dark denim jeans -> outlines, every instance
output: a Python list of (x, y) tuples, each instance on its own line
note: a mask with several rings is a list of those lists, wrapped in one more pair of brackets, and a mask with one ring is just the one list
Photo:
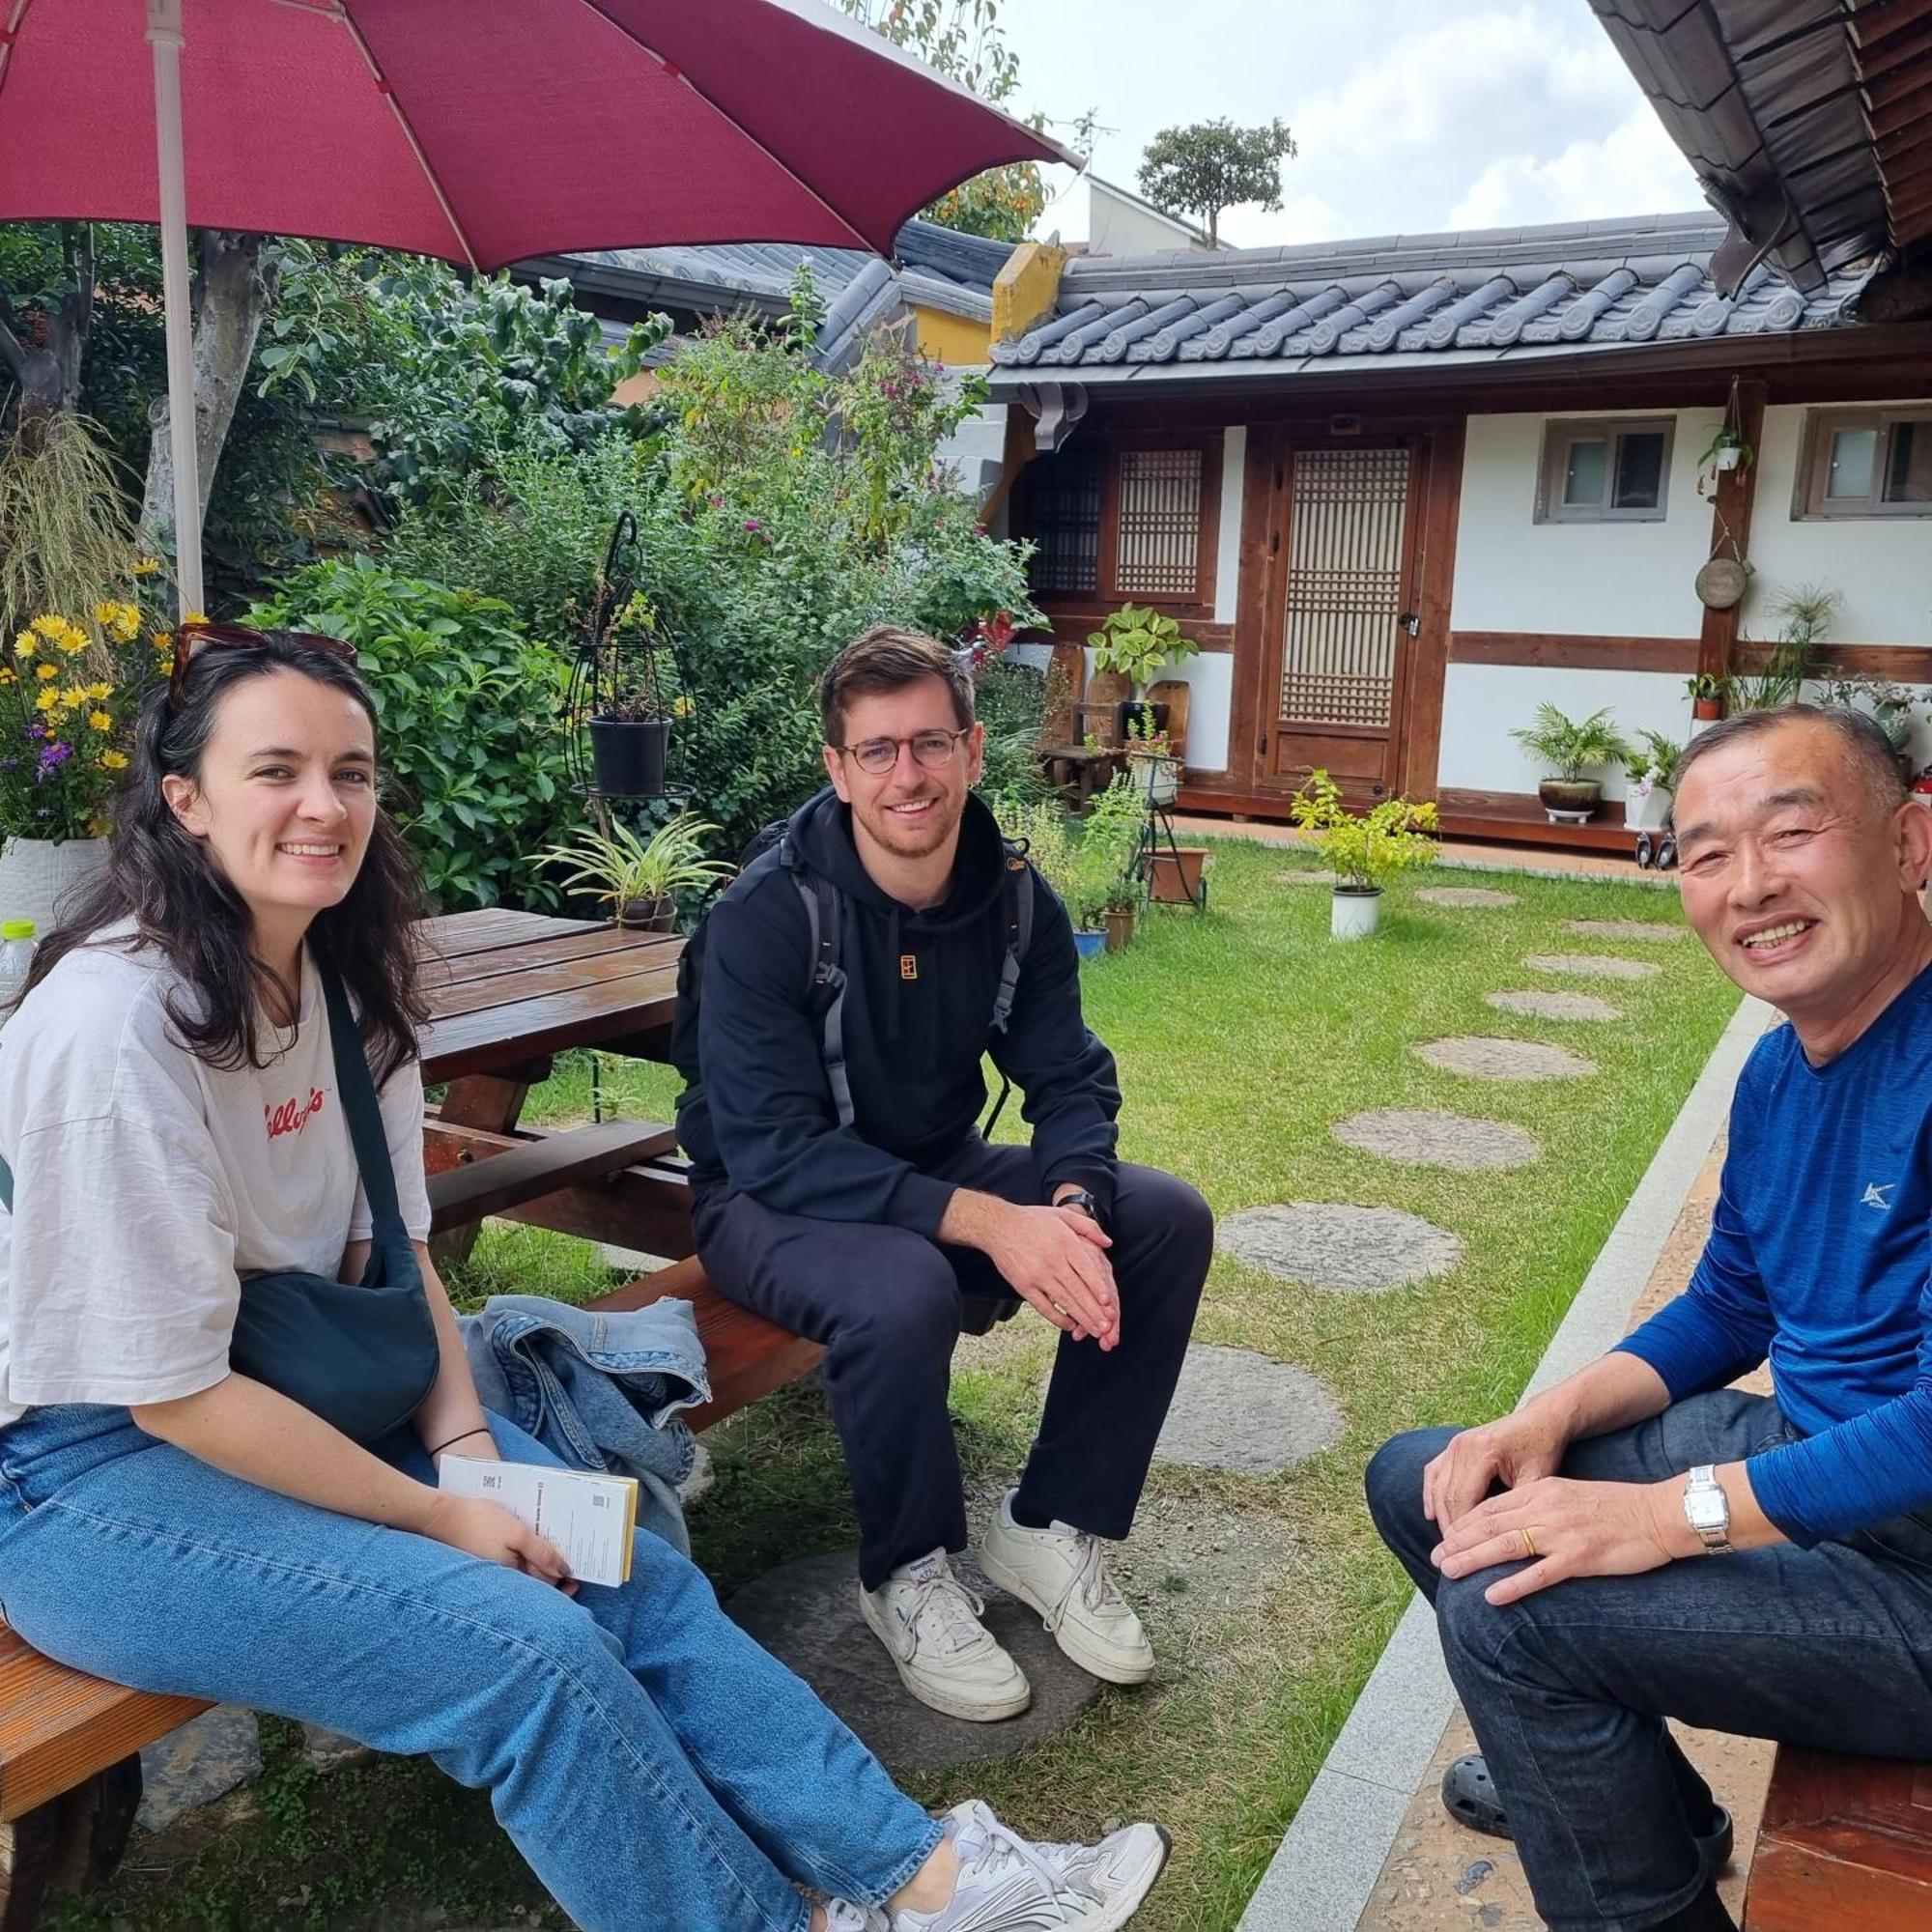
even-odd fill
[[(1573, 1579), (1498, 1609), (1483, 1599), (1497, 1571), (1443, 1579), (1428, 1560), (1440, 1533), (1421, 1513), (1421, 1471), (1455, 1432), (1442, 1429), (1406, 1434), (1383, 1445), (1370, 1464), (1366, 1485), (1377, 1528), (1435, 1607), (1446, 1662), (1505, 1805), (1538, 1910), (1554, 1932), (1645, 1932), (1690, 1903), (1703, 1885), (1689, 1805), (1699, 1787), (1669, 1742), (1663, 1719), (1843, 1752), (1913, 1758), (1932, 1755), (1932, 1521), (1910, 1516), (1807, 1550), (1787, 1545), (1680, 1561), (1637, 1577)], [(1573, 1445), (1561, 1473), (1581, 1480), (1647, 1482), (1762, 1452), (1791, 1435), (1774, 1400), (1723, 1390), (1688, 1399), (1636, 1427)]]

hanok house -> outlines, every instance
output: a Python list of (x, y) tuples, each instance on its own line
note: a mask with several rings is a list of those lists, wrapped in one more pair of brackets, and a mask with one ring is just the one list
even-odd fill
[[(1107, 612), (1129, 601), (1171, 613), (1202, 651), (1172, 672), (1191, 685), (1182, 805), (1244, 815), (1279, 817), (1311, 767), (1325, 767), (1358, 794), (1435, 798), (1453, 833), (1630, 848), (1614, 804), (1584, 827), (1549, 827), (1533, 794), (1541, 773), (1510, 736), (1547, 699), (1574, 718), (1607, 706), (1622, 727), (1690, 735), (1689, 675), (1730, 668), (1770, 632), (1778, 592), (1820, 583), (1840, 595), (1832, 656), (1847, 668), (1932, 686), (1932, 293), (1899, 269), (1882, 219), (1804, 251), (1747, 244), (1711, 213), (1229, 252), (1067, 258), (1050, 247), (1021, 251), (996, 289), (993, 397), (1008, 404), (1009, 528), (1037, 544), (1034, 584), (1066, 659)], [(1692, 585), (1713, 555), (1747, 557), (1752, 577), (1742, 608), (1706, 609)], [(1753, 461), (1721, 474), (1702, 458), (1726, 424), (1754, 451)], [(1922, 302), (1921, 320), (1870, 321), (1861, 313), (1900, 313), (1902, 296)]]

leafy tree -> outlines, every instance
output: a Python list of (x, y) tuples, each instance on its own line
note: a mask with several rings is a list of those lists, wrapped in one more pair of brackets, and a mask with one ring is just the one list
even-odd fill
[(1223, 209), (1251, 203), (1275, 213), (1283, 207), (1279, 164), (1298, 152), (1290, 130), (1280, 119), (1251, 128), (1236, 128), (1224, 117), (1160, 130), (1146, 151), (1137, 178), (1142, 191), (1159, 207), (1173, 213), (1195, 215), (1206, 221), (1210, 244), (1218, 242), (1218, 219)]
[[(1007, 43), (999, 18), (1002, 0), (839, 0), (846, 12), (941, 74), (963, 85), (986, 102), (1009, 110), (1018, 86), (1017, 57)], [(1045, 189), (1037, 166), (1028, 161), (997, 168), (966, 182), (923, 212), (926, 219), (954, 230), (1015, 242), (1024, 240), (1046, 204)], [(1094, 119), (1090, 113), (1075, 124), (1075, 145), (1084, 152), (1091, 146)], [(1042, 132), (1048, 122), (1037, 112), (1028, 123)]]

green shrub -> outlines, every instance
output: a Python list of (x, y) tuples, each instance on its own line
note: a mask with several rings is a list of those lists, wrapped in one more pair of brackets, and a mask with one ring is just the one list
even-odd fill
[(383, 727), (383, 758), (396, 789), (389, 805), (421, 865), (434, 904), (444, 911), (499, 904), (555, 906), (561, 895), (542, 870), (539, 855), (580, 823), (565, 773), (563, 722), (569, 665), (562, 653), (524, 636), (501, 601), (400, 575), (365, 557), (319, 563), (294, 576), (278, 598), (250, 611), (250, 622), (322, 632), (354, 642)]

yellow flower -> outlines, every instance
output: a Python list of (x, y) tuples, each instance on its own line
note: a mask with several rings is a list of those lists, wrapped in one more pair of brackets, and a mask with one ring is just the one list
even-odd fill
[(17, 681), (16, 674), (10, 667), (0, 666), (0, 686), (8, 685)]
[(190, 624), (204, 624), (209, 621), (207, 613), (198, 610), (187, 611), (182, 621)]
[(153, 645), (157, 652), (166, 653), (171, 652), (174, 641), (172, 632), (158, 631), (152, 635)]
[(38, 647), (37, 641), (32, 633), (24, 631), (16, 636), (14, 645), (16, 654), (23, 659), (31, 659), (36, 653)]
[(52, 713), (60, 704), (60, 696), (58, 692), (50, 689), (42, 689), (38, 694), (35, 701), (37, 709), (44, 713)]
[(58, 648), (69, 657), (79, 655), (89, 649), (91, 641), (87, 635), (77, 627), (71, 626), (58, 640)]
[(129, 761), (127, 755), (119, 751), (107, 750), (100, 754), (99, 762), (104, 768), (117, 771), (126, 769)]
[(87, 696), (96, 702), (104, 700), (111, 695), (112, 687), (109, 682), (101, 681), (87, 687)]
[(86, 687), (75, 686), (64, 689), (60, 695), (62, 703), (71, 709), (77, 710), (89, 703)]
[(159, 558), (145, 555), (136, 558), (131, 567), (132, 574), (138, 577), (146, 577), (157, 574), (162, 567)]
[(48, 613), (36, 618), (31, 625), (31, 630), (51, 640), (57, 639), (68, 628), (68, 620), (60, 615)]
[(58, 667), (49, 662), (42, 662), (35, 667), (36, 676), (43, 680), (51, 680), (57, 678), (59, 674)]
[(104, 733), (112, 728), (113, 721), (108, 713), (96, 709), (88, 715), (87, 722), (89, 727), (96, 731)]

